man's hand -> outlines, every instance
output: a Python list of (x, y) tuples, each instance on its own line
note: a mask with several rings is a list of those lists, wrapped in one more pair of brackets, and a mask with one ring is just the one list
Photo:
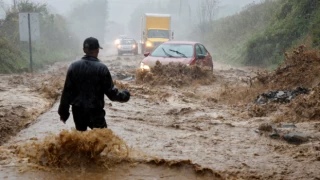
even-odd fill
[(64, 111), (60, 111), (62, 112), (59, 112), (60, 117), (60, 121), (64, 123), (65, 125), (66, 123), (66, 122), (68, 119), (70, 115), (69, 111), (68, 111), (64, 113), (61, 113)]
[(124, 90), (123, 92), (122, 90), (122, 98), (123, 102), (128, 102), (130, 100), (130, 96), (131, 96), (129, 91), (128, 90)]
[(65, 124), (66, 124), (66, 120), (65, 120), (61, 117), (60, 116), (60, 121), (64, 123)]

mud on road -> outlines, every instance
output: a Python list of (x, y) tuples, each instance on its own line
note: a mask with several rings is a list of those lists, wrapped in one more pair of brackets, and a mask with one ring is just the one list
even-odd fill
[(40, 72), (36, 74), (27, 74), (29, 73), (13, 75), (0, 75), (0, 139), (0, 144), (2, 144), (21, 130), (30, 126), (39, 115), (47, 111), (55, 102), (59, 96), (63, 85), (63, 81), (66, 69), (66, 64), (58, 63), (53, 67), (49, 67), (44, 72)]
[[(38, 118), (35, 123), (26, 128), (1, 147), (0, 169), (0, 177), (10, 179), (33, 179), (37, 177), (45, 179), (81, 179), (85, 178), (92, 179), (102, 178), (107, 179), (315, 179), (320, 178), (320, 127), (319, 120), (305, 121), (295, 124), (295, 128), (282, 128), (280, 123), (275, 121), (276, 111), (259, 116), (253, 115), (252, 111), (265, 110), (265, 107), (258, 107), (252, 103), (258, 94), (268, 90), (258, 87), (252, 90), (251, 78), (254, 72), (247, 68), (226, 68), (222, 65), (214, 70), (214, 80), (208, 82), (204, 85), (198, 82), (191, 82), (177, 86), (170, 84), (137, 83), (135, 80), (136, 70), (142, 57), (124, 56), (119, 57), (102, 55), (101, 59), (109, 68), (112, 73), (118, 87), (129, 89), (132, 94), (131, 102), (124, 104), (112, 103), (106, 99), (106, 115), (108, 126), (115, 136), (125, 142), (128, 154), (122, 158), (107, 169), (97, 168), (97, 164), (83, 163), (75, 163), (71, 166), (62, 165), (52, 166), (43, 163), (48, 162), (42, 158), (48, 144), (55, 144), (60, 155), (71, 149), (63, 149), (59, 140), (62, 132), (70, 132), (74, 126), (71, 117), (65, 126), (60, 122), (57, 113), (57, 104), (49, 111)], [(263, 131), (261, 124), (270, 124), (276, 127), (280, 134), (299, 131), (308, 135), (308, 142), (299, 145), (289, 144), (280, 137), (275, 139), (270, 136), (271, 132)], [(20, 152), (22, 147), (39, 147), (32, 156)], [(86, 141), (74, 134), (77, 146)], [(109, 156), (103, 163), (118, 160), (117, 156)], [(276, 109), (288, 108), (283, 106), (274, 105)], [(91, 156), (92, 150), (100, 146), (95, 146), (89, 149)], [(74, 154), (86, 156), (80, 153), (89, 153), (80, 151)], [(91, 136), (96, 137), (95, 131), (91, 131)], [(106, 144), (101, 140), (97, 140), (98, 144)], [(28, 143), (33, 143), (33, 146), (24, 146)], [(116, 152), (119, 152), (119, 148), (115, 147)], [(29, 152), (25, 148), (22, 152)], [(19, 169), (23, 173), (18, 173)]]

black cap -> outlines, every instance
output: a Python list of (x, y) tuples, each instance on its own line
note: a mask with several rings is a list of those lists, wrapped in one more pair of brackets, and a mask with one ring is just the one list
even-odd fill
[(98, 48), (102, 49), (104, 48), (100, 47), (99, 41), (95, 38), (91, 37), (90, 37), (86, 39), (85, 40), (83, 45), (83, 49), (84, 48), (91, 50), (100, 49)]

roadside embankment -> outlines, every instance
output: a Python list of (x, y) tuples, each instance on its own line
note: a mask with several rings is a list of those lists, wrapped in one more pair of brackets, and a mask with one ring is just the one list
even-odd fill
[(2, 144), (8, 140), (12, 136), (16, 135), (20, 130), (25, 128), (32, 124), (37, 117), (51, 108), (58, 98), (63, 87), (63, 81), (65, 77), (66, 65), (62, 64), (56, 64), (54, 68), (50, 68), (42, 72), (32, 74), (28, 73), (20, 74), (0, 75), (0, 136), (0, 144)]

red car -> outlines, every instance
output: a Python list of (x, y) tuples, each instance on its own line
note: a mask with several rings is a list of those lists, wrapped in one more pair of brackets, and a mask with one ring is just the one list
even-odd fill
[(201, 44), (197, 42), (175, 41), (170, 41), (162, 44), (155, 49), (152, 53), (148, 52), (144, 53), (145, 58), (140, 62), (140, 68), (146, 70), (150, 70), (150, 68), (154, 67), (157, 61), (160, 61), (164, 65), (168, 64), (172, 62), (179, 62), (188, 65), (203, 64), (201, 65), (206, 66), (213, 70), (213, 63), (212, 58), (210, 54), (206, 48)]

